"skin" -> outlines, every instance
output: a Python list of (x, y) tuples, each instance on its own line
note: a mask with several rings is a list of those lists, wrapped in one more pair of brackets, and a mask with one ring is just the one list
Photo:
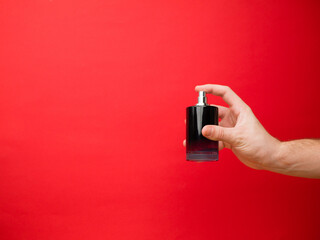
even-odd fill
[[(255, 116), (249, 106), (236, 94), (227, 86), (211, 84), (196, 86), (195, 91), (204, 91), (208, 94), (212, 94), (220, 97), (227, 103), (229, 107), (214, 105), (219, 108), (219, 117), (221, 120), (219, 126), (213, 125), (206, 125), (202, 130), (202, 135), (211, 140), (219, 141), (219, 150), (226, 148), (230, 149), (242, 163), (251, 168), (259, 170), (266, 170), (287, 175), (310, 178), (320, 178), (320, 139), (305, 139), (282, 142), (270, 135)], [(186, 140), (184, 140), (183, 145), (186, 146)]]

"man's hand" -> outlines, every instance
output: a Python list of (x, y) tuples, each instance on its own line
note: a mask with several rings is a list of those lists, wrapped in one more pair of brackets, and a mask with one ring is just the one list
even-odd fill
[[(308, 177), (315, 177), (314, 172), (313, 175), (305, 174), (305, 172), (299, 173), (299, 170), (293, 168), (297, 165), (296, 161), (291, 161), (289, 157), (293, 152), (288, 153), (287, 144), (282, 143), (267, 132), (255, 116), (249, 106), (227, 86), (208, 84), (206, 85), (198, 86), (194, 89), (198, 92), (203, 90), (208, 94), (219, 96), (228, 104), (229, 108), (221, 106), (213, 105), (219, 108), (219, 118), (221, 119), (219, 126), (213, 125), (207, 125), (202, 130), (202, 135), (211, 140), (219, 141), (219, 150), (226, 148), (231, 149), (241, 162), (250, 167), (256, 169), (262, 169), (285, 174), (290, 175)], [(320, 158), (317, 166), (319, 171), (315, 175), (320, 177)]]

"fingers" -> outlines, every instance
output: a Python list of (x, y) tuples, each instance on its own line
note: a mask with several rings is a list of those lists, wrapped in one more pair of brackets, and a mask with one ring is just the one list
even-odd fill
[(222, 97), (222, 98), (230, 107), (234, 106), (238, 107), (242, 107), (246, 106), (246, 105), (239, 96), (235, 93), (227, 86), (212, 84), (205, 84), (207, 85), (196, 86), (195, 90), (198, 91), (204, 91), (207, 93)]
[(227, 128), (215, 125), (206, 125), (206, 126), (202, 128), (202, 132), (203, 136), (211, 140), (218, 141), (222, 141), (230, 144), (231, 145), (235, 142), (235, 138), (234, 129), (232, 128)]
[(223, 106), (211, 104), (209, 105), (212, 106), (218, 107), (218, 117), (220, 118), (224, 118), (224, 117), (227, 113), (229, 110), (229, 108)]
[(183, 142), (183, 146), (186, 147), (186, 138)]

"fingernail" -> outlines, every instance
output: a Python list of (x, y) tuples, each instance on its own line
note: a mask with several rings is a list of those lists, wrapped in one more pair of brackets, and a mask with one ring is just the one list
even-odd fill
[(205, 127), (204, 135), (206, 136), (210, 136), (212, 133), (212, 128), (208, 128), (210, 127), (206, 128)]

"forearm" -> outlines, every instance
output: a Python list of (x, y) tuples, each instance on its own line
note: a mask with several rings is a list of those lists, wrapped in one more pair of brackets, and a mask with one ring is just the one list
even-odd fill
[(320, 139), (302, 139), (300, 140), (296, 140), (284, 142), (281, 142), (278, 152), (276, 155), (276, 160), (280, 167), (275, 169), (268, 169), (268, 170), (288, 175), (301, 177), (312, 178), (320, 178)]

